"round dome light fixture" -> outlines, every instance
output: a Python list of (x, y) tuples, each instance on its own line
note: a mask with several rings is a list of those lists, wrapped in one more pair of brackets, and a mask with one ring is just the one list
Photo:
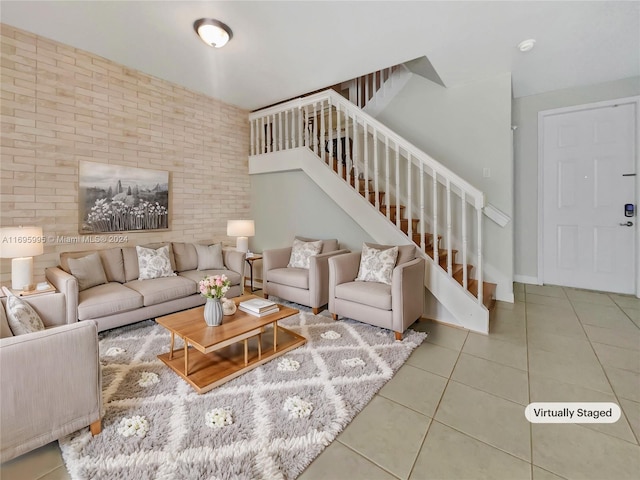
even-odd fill
[(227, 44), (233, 35), (231, 29), (225, 24), (217, 20), (208, 18), (202, 18), (195, 21), (193, 25), (195, 31), (204, 43), (215, 48), (220, 48)]
[(518, 49), (522, 52), (526, 52), (531, 50), (534, 46), (537, 40), (533, 39), (528, 39), (523, 41), (518, 44)]

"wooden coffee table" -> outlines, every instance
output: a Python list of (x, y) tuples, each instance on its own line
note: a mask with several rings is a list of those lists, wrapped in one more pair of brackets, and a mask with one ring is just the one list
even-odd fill
[[(235, 314), (223, 318), (222, 326), (208, 327), (204, 320), (204, 306), (157, 318), (156, 322), (171, 332), (170, 351), (157, 357), (185, 380), (199, 393), (204, 393), (246, 372), (306, 343), (306, 338), (278, 325), (277, 321), (298, 313), (297, 309), (279, 305), (279, 311), (263, 317), (254, 316), (238, 309)], [(174, 343), (176, 335), (184, 340), (184, 349), (174, 350)], [(233, 299), (236, 303), (256, 297), (250, 294)], [(270, 323), (273, 327), (273, 335), (264, 335), (265, 329)]]

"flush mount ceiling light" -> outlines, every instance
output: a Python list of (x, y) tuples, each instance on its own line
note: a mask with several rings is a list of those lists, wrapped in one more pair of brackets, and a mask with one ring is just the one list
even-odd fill
[(533, 39), (528, 39), (523, 41), (518, 44), (518, 49), (523, 52), (526, 52), (531, 50), (534, 46), (537, 40)]
[(194, 29), (203, 42), (210, 46), (217, 48), (223, 47), (233, 36), (231, 29), (226, 24), (214, 19), (202, 18), (194, 21)]

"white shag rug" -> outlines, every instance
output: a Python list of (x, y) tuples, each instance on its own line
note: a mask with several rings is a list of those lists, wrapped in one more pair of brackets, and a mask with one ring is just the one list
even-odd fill
[[(169, 332), (151, 320), (100, 334), (104, 411), (102, 433), (92, 438), (87, 427), (59, 441), (66, 467), (73, 479), (136, 479), (295, 479), (345, 427), (402, 365), (411, 353), (427, 337), (424, 333), (407, 330), (402, 341), (395, 341), (393, 332), (350, 320), (334, 321), (324, 316), (303, 312), (278, 323), (308, 338), (306, 344), (201, 396), (158, 359), (157, 355), (168, 351)], [(182, 347), (177, 338), (176, 348)]]

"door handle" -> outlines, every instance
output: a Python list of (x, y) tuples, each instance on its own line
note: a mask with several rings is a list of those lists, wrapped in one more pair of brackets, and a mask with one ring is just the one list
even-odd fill
[(621, 226), (625, 226), (629, 227), (633, 226), (633, 222), (632, 221), (628, 221), (624, 223), (623, 223), (618, 224)]

